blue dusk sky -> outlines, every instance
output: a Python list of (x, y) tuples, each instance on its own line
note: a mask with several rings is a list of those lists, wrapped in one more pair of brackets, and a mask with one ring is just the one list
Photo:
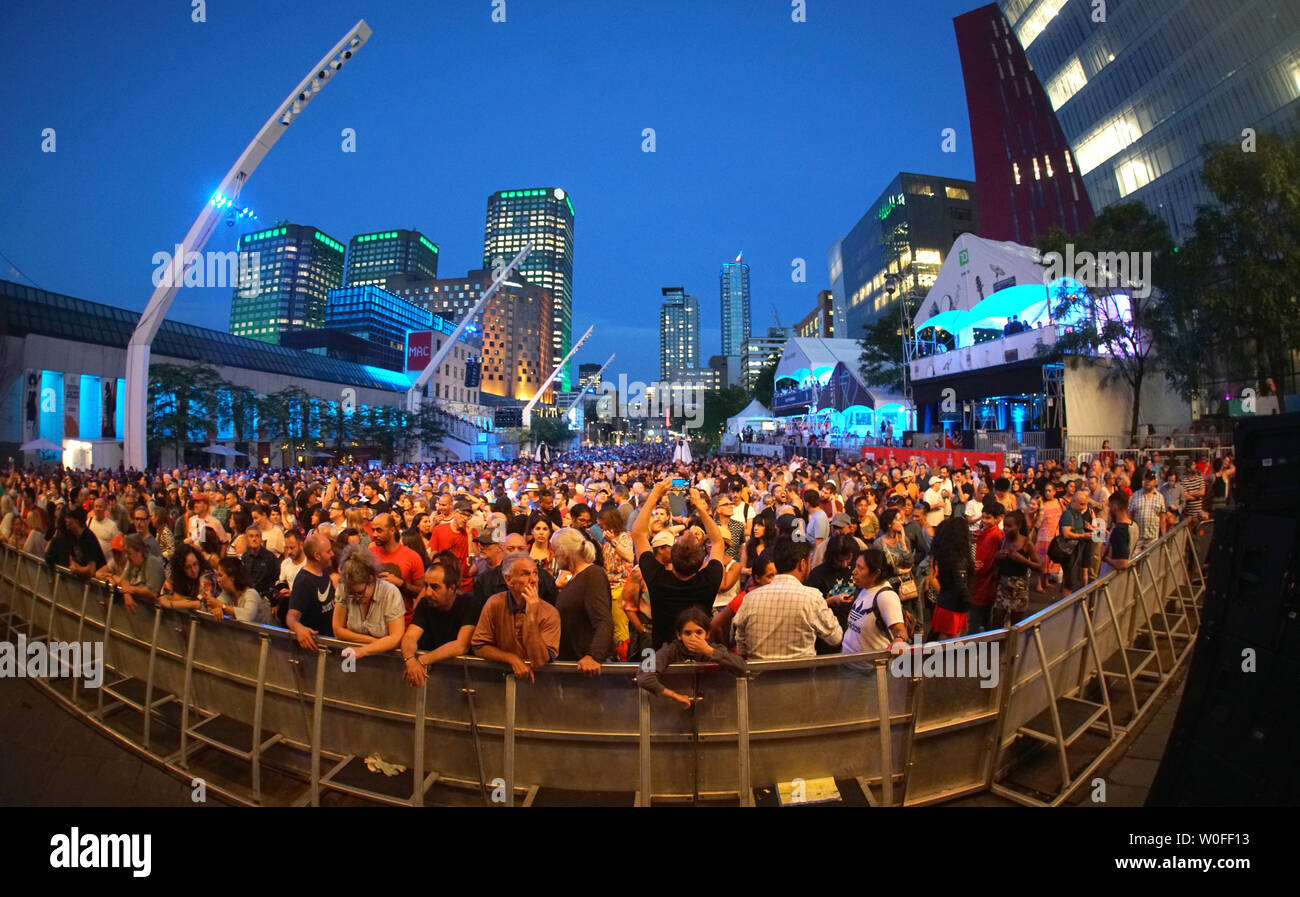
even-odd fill
[[(973, 0), (806, 0), (806, 22), (793, 23), (790, 0), (505, 0), (506, 22), (492, 22), (493, 1), (207, 0), (204, 22), (193, 22), (191, 0), (6, 2), (0, 12), (9, 51), (0, 57), (1, 148), (0, 277), (139, 311), (152, 293), (153, 256), (177, 243), (247, 142), (312, 65), (361, 17), (374, 29), (370, 40), (287, 130), (248, 182), (241, 197), (266, 227), (279, 219), (316, 226), (345, 244), (354, 233), (416, 227), (440, 245), (440, 277), (480, 267), (487, 196), (495, 190), (559, 186), (569, 192), (576, 213), (572, 335), (596, 327), (575, 363), (617, 359), (607, 376), (656, 380), (660, 287), (681, 284), (701, 301), (701, 365), (720, 350), (719, 266), (742, 251), (751, 268), (752, 331), (796, 323), (829, 285), (825, 250), (854, 226), (899, 170), (972, 178), (969, 129), (952, 18), (981, 4)], [(168, 317), (221, 330), (229, 328), (230, 289), (181, 289)], [(207, 249), (232, 250), (243, 224), (216, 229)], [(940, 149), (945, 127), (957, 132), (956, 153)], [(356, 152), (343, 153), (341, 131), (356, 131)], [(806, 282), (792, 282), (793, 260), (806, 260)], [(42, 132), (54, 128), (56, 152), (42, 152)], [(655, 131), (655, 152), (642, 152), (645, 128)]]

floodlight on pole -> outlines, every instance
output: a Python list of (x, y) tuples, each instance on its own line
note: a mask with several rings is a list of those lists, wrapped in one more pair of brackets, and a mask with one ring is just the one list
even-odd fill
[(443, 344), (416, 379), (408, 392), (407, 407), (410, 413), (418, 412), (421, 406), (421, 399), (424, 390), (442, 362), (451, 351), (456, 342), (467, 329), (472, 329), (471, 323), (480, 311), (508, 279), (515, 269), (524, 262), (532, 250), (533, 244), (530, 240), (510, 263), (500, 270), (493, 282), (463, 318), (458, 326)]
[(595, 328), (592, 324), (581, 338), (574, 344), (569, 352), (554, 369), (536, 392), (533, 398), (526, 404), (521, 413), (522, 425), (525, 429), (530, 428), (531, 410), (540, 400), (548, 388), (555, 380), (563, 368), (590, 336)]
[[(277, 108), (228, 172), (191, 227), (179, 249), (180, 259), (175, 262), (183, 276), (164, 279), (153, 293), (132, 335), (127, 350), (126, 373), (124, 467), (144, 470), (146, 463), (146, 410), (148, 375), (151, 344), (184, 278), (183, 272), (191, 267), (190, 258), (202, 265), (198, 257), (227, 208), (233, 209), (244, 184), (281, 135), (334, 72), (338, 71), (371, 36), (371, 28), (361, 19), (319, 62)], [(244, 210), (239, 217), (254, 217), (249, 209)]]

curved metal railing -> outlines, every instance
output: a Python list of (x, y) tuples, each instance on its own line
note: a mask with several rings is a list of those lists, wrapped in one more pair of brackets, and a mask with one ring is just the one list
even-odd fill
[[(101, 642), (108, 673), (98, 691), (75, 679), (38, 681), (58, 700), (107, 730), (111, 714), (148, 707), (129, 745), (183, 776), (203, 745), (233, 754), (250, 764), (250, 788), (223, 791), (237, 801), (260, 802), (263, 767), (289, 772), (308, 783), (300, 802), (318, 803), (322, 789), (337, 789), (381, 801), (421, 803), (434, 781), (476, 790), (501, 804), (529, 803), (540, 789), (625, 794), (634, 802), (717, 798), (753, 804), (755, 788), (827, 776), (860, 787), (870, 800), (888, 805), (933, 803), (989, 789), (1025, 804), (1060, 803), (1093, 771), (1153, 702), (1192, 648), (1203, 586), (1187, 526), (1181, 524), (1138, 555), (1129, 570), (1111, 573), (1010, 628), (913, 649), (910, 669), (884, 652), (751, 664), (745, 678), (687, 664), (660, 673), (670, 688), (702, 697), (692, 710), (652, 697), (635, 685), (636, 664), (605, 664), (601, 677), (583, 677), (572, 663), (553, 663), (536, 672), (536, 682), (517, 681), (504, 666), (468, 656), (435, 664), (421, 689), (407, 687), (396, 652), (345, 665), (341, 642), (321, 638), (317, 652), (305, 651), (288, 631), (143, 605), (130, 615), (105, 587), (6, 546), (0, 559), (0, 632), (30, 641)], [(1032, 743), (1056, 752), (1060, 784), (1053, 794), (1016, 789), (1007, 777)], [(1106, 745), (1081, 771), (1072, 765), (1066, 749), (1087, 731), (1102, 735)], [(407, 769), (392, 778), (357, 773), (361, 759), (376, 754)], [(975, 675), (953, 673), (960, 660), (974, 665)]]

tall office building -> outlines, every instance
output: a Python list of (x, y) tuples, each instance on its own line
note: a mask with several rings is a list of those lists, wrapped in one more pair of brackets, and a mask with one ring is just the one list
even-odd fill
[[(508, 264), (531, 239), (534, 249), (517, 271), (530, 283), (550, 291), (553, 299), (551, 333), (552, 344), (549, 368), (542, 374), (544, 379), (570, 350), (572, 343), (572, 299), (574, 214), (570, 196), (561, 188), (539, 188), (495, 192), (488, 199), (483, 259), (483, 267), (488, 270)], [(560, 375), (560, 391), (569, 391), (571, 380), (571, 362)]]
[(329, 294), (325, 325), (327, 329), (343, 332), (371, 343), (387, 362), (384, 366), (400, 370), (404, 360), (407, 331), (430, 329), (433, 317), (428, 310), (372, 284), (364, 286), (349, 286), (331, 290)]
[(599, 385), (599, 377), (602, 365), (598, 363), (584, 363), (579, 365), (579, 387), (584, 388), (590, 386), (598, 389)]
[(1106, 4), (1104, 21), (1095, 21), (1102, 7), (1093, 0), (998, 0), (1003, 12), (1043, 87), (1073, 151), (1074, 161), (1096, 211), (1122, 201), (1140, 201), (1167, 222), (1176, 241), (1189, 237), (1198, 205), (1212, 201), (1201, 177), (1203, 144), (1243, 143), (1243, 129), (1274, 130), (1294, 128), (1300, 101), (1300, 4), (1275, 0), (1128, 0)]
[(779, 360), (792, 333), (790, 329), (775, 327), (768, 329), (765, 336), (752, 336), (746, 340), (743, 349), (741, 382), (745, 389), (752, 391), (761, 375), (766, 368)]
[(833, 244), (828, 253), (833, 302), (833, 318), (837, 338), (854, 339), (862, 338), (864, 325), (885, 314), (901, 295), (921, 295), (932, 285), (953, 241), (964, 232), (979, 232), (980, 218), (974, 182), (931, 175), (900, 173), (848, 234)]
[[(551, 291), (535, 286), (516, 273), (486, 304), (471, 324), (482, 338), (481, 394), (530, 401), (554, 366), (551, 361), (553, 316)], [(495, 279), (491, 270), (475, 269), (460, 277), (429, 281), (403, 276), (388, 278), (387, 290), (448, 319), (458, 325)], [(551, 402), (557, 389), (552, 386), (542, 401)]]
[(720, 272), (721, 338), (721, 355), (740, 355), (745, 341), (750, 335), (750, 317), (749, 266), (743, 262), (741, 253), (733, 261), (722, 264)]
[(389, 276), (405, 274), (421, 279), (436, 279), (437, 273), (439, 247), (418, 231), (408, 229), (355, 235), (349, 243), (345, 282), (346, 286), (361, 286), (372, 284), (382, 287)]
[(344, 246), (315, 227), (286, 223), (241, 237), (239, 247), (241, 253), (257, 253), (258, 265), (250, 270), (241, 269), (240, 284), (235, 288), (231, 307), (230, 332), (235, 335), (277, 344), (283, 331), (295, 328), (319, 328), (324, 327), (329, 291), (340, 286), (343, 278)]
[(1045, 93), (999, 8), (993, 3), (953, 19), (967, 99), (980, 217), (979, 237), (1034, 246), (1038, 237), (1056, 226), (1075, 234), (1089, 227), (1093, 219), (1092, 207), (1067, 141)]
[(680, 371), (699, 370), (699, 307), (696, 297), (686, 294), (683, 287), (664, 287), (661, 291), (664, 298), (660, 311), (660, 379), (666, 382), (676, 378)]

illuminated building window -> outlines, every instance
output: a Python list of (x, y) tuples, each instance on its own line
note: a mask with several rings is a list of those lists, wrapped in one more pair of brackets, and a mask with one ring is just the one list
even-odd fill
[(1015, 182), (1018, 186), (1021, 182), (1021, 178), (1018, 163), (1013, 163), (1013, 173)]
[(1045, 155), (1044, 158), (1045, 167), (1047, 175), (1049, 178), (1054, 176), (1054, 172), (1051, 164), (1049, 156)]
[(964, 188), (949, 186), (945, 186), (945, 193), (948, 199), (965, 200), (970, 200), (969, 192)]
[(1074, 173), (1074, 167), (1073, 165), (1070, 151), (1067, 149), (1064, 153), (1064, 157), (1068, 173)]
[(1034, 175), (1036, 180), (1041, 180), (1040, 168), (1037, 157), (1034, 157), (1032, 161), (1034, 171)]

